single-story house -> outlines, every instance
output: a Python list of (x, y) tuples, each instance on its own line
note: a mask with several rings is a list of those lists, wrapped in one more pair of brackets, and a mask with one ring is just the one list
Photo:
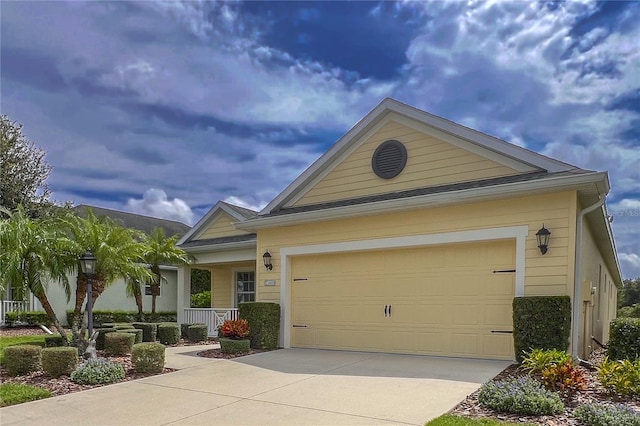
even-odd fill
[[(572, 301), (571, 352), (583, 357), (592, 349), (592, 336), (603, 343), (608, 340), (608, 322), (615, 317), (616, 291), (622, 280), (604, 200), (610, 188), (607, 173), (586, 170), (548, 157), (390, 99), (385, 99), (360, 121), (259, 213), (219, 201), (177, 244), (196, 258), (195, 264), (178, 268), (177, 297), (179, 322), (207, 322), (213, 330), (223, 319), (235, 317), (238, 303), (245, 301), (277, 302), (282, 307), (280, 346), (514, 360), (512, 329), (512, 301), (515, 296), (568, 295)], [(206, 268), (212, 272), (212, 309), (189, 309), (190, 269)]]
[[(80, 205), (73, 208), (76, 213), (82, 217), (90, 207), (97, 217), (108, 217), (124, 227), (149, 233), (156, 228), (162, 228), (167, 236), (184, 235), (191, 227), (180, 222), (92, 206)], [(122, 279), (118, 279), (106, 288), (102, 295), (97, 299), (94, 309), (100, 310), (138, 311), (134, 298), (126, 296), (126, 282)], [(161, 312), (175, 312), (177, 304), (177, 267), (169, 265), (161, 265), (161, 273), (164, 278), (161, 282), (160, 294), (156, 299), (156, 311)], [(57, 282), (48, 283), (47, 296), (58, 318), (62, 324), (66, 324), (66, 310), (72, 310), (74, 305), (76, 274), (69, 274), (68, 278), (72, 289), (71, 301), (67, 302), (65, 293)], [(4, 313), (9, 311), (26, 310), (43, 311), (42, 307), (38, 300), (31, 294), (27, 295), (26, 300), (18, 300), (16, 293), (12, 288), (7, 288), (2, 296), (0, 316), (0, 321), (4, 321)], [(152, 299), (150, 286), (143, 287), (143, 309), (150, 312)]]

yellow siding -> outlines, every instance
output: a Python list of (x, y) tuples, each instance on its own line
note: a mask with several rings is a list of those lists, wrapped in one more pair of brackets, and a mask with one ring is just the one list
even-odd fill
[(234, 275), (235, 271), (245, 271), (249, 270), (253, 271), (255, 268), (255, 262), (252, 261), (248, 262), (240, 262), (229, 264), (215, 265), (212, 269), (212, 307), (217, 308), (227, 308), (234, 307)]
[(193, 238), (193, 240), (225, 237), (248, 234), (247, 232), (235, 229), (232, 223), (238, 222), (237, 220), (226, 213), (226, 212), (221, 211), (216, 213), (212, 219), (210, 226)]
[[(294, 205), (307, 205), (376, 194), (490, 178), (517, 174), (517, 171), (475, 154), (398, 123), (390, 121), (361, 145), (299, 200)], [(371, 166), (371, 159), (374, 152), (381, 143), (390, 139), (396, 139), (404, 144), (408, 153), (407, 165), (399, 176), (388, 180), (377, 177), (373, 172)]]
[[(573, 272), (572, 256), (574, 235), (570, 225), (576, 221), (569, 216), (575, 212), (575, 192), (559, 193), (515, 198), (478, 203), (351, 218), (259, 230), (257, 252), (261, 253), (268, 249), (272, 255), (273, 271), (267, 271), (263, 268), (258, 268), (257, 300), (280, 302), (280, 263), (279, 250), (284, 247), (426, 234), (522, 225), (528, 225), (529, 229), (526, 246), (525, 295), (571, 295)], [(544, 224), (552, 232), (548, 254), (542, 256), (537, 247), (535, 233)], [(275, 280), (277, 285), (268, 287), (261, 285), (266, 280)]]
[[(609, 323), (616, 315), (615, 301), (617, 296), (616, 289), (611, 274), (602, 257), (593, 238), (592, 232), (586, 220), (584, 224), (581, 252), (582, 252), (581, 274), (583, 289), (583, 305), (586, 324), (583, 344), (585, 352), (589, 353), (592, 345), (590, 337), (592, 335), (602, 343), (606, 343), (609, 339)], [(595, 291), (589, 291), (593, 287)]]

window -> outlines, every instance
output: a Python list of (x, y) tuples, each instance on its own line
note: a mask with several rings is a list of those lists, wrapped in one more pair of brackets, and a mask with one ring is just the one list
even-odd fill
[(236, 306), (240, 303), (247, 302), (251, 302), (255, 301), (255, 273), (252, 271), (245, 271), (243, 272), (236, 272)]

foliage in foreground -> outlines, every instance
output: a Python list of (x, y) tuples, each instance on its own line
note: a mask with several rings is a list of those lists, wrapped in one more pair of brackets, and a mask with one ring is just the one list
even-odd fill
[(577, 408), (574, 413), (574, 417), (583, 425), (588, 426), (640, 426), (640, 413), (636, 412), (630, 408), (622, 405), (612, 406), (601, 404), (584, 404)]
[(478, 397), (480, 404), (485, 407), (499, 412), (534, 416), (559, 414), (564, 410), (564, 406), (558, 394), (545, 389), (538, 381), (530, 377), (519, 378), (488, 382), (481, 387)]
[(610, 360), (607, 356), (602, 364), (597, 368), (598, 374), (598, 379), (602, 385), (611, 395), (618, 396), (640, 396), (640, 358), (635, 361), (625, 360)]
[(425, 426), (506, 426), (510, 425), (529, 426), (533, 426), (527, 423), (517, 423), (505, 422), (488, 418), (479, 419), (463, 417), (447, 414), (439, 417), (428, 422)]
[(51, 392), (45, 389), (39, 387), (23, 384), (5, 383), (0, 385), (0, 407), (8, 406), (41, 399), (48, 398), (52, 396)]
[(102, 358), (89, 360), (80, 365), (76, 370), (71, 373), (71, 380), (76, 383), (81, 384), (87, 384), (91, 385), (112, 383), (121, 380), (125, 377), (125, 370), (122, 364)]

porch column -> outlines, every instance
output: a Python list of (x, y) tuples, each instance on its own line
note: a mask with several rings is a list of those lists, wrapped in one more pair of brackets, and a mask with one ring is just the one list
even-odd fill
[(190, 266), (179, 266), (177, 274), (177, 300), (176, 304), (177, 316), (177, 321), (181, 324), (185, 322), (184, 313), (184, 309), (190, 307), (191, 281), (191, 270)]

